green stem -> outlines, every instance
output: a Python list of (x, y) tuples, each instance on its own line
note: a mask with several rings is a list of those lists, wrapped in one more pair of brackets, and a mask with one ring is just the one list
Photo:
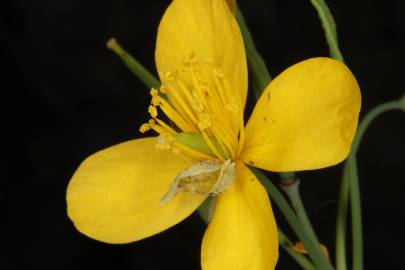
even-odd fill
[(293, 244), (291, 240), (279, 229), (278, 230), (278, 234), (280, 245), (303, 269), (308, 270), (316, 270), (316, 269), (312, 263), (303, 255), (299, 253), (293, 249)]
[(287, 201), (278, 189), (260, 170), (254, 168), (250, 168), (256, 176), (267, 190), (274, 201), (281, 211), (293, 230), (301, 241), (308, 252), (310, 257), (314, 263), (317, 269), (328, 270), (334, 269), (333, 268), (322, 252), (319, 245), (318, 245), (312, 241), (310, 236), (309, 236), (300, 219), (297, 217)]
[(299, 188), (300, 180), (297, 179), (290, 183), (282, 183), (281, 186), (288, 196), (291, 202), (291, 204), (302, 224), (304, 228), (307, 232), (312, 241), (314, 242), (316, 246), (320, 247), (320, 244), (314, 231), (305, 209), (299, 192)]
[(117, 54), (130, 70), (132, 72), (149, 88), (157, 88), (157, 90), (160, 86), (160, 82), (141, 64), (127, 52), (124, 50), (114, 38), (111, 38), (107, 43), (107, 47)]
[(363, 270), (363, 236), (362, 227), (361, 206), (360, 193), (359, 188), (359, 184), (356, 160), (355, 156), (350, 155), (346, 162), (345, 166), (347, 166), (349, 182), (350, 182), (350, 198), (351, 206), (352, 228), (352, 257), (352, 270)]
[(340, 189), (339, 198), (339, 202), (337, 215), (336, 234), (336, 246), (335, 250), (336, 270), (347, 270), (346, 257), (346, 223), (347, 211), (349, 199), (349, 190), (350, 192), (349, 185), (350, 183), (348, 173), (348, 168), (345, 166), (344, 168), (342, 181)]
[(258, 99), (267, 86), (271, 81), (271, 77), (268, 71), (265, 63), (262, 57), (257, 51), (250, 32), (247, 26), (243, 16), (241, 12), (237, 6), (236, 11), (236, 17), (239, 24), (244, 41), (247, 57), (248, 64), (251, 70), (251, 74), (256, 85), (254, 93), (257, 100)]
[(339, 48), (338, 43), (337, 37), (336, 26), (333, 18), (327, 5), (324, 0), (311, 0), (312, 5), (314, 6), (317, 11), (323, 27), (324, 29), (326, 39), (329, 46), (330, 54), (332, 58), (339, 60), (344, 63), (344, 60)]
[(367, 128), (374, 119), (381, 114), (388, 111), (398, 109), (403, 109), (402, 99), (381, 104), (372, 110), (364, 117), (359, 126), (354, 140), (352, 146), (352, 150), (348, 158), (345, 163), (348, 171), (348, 177), (350, 181), (350, 194), (352, 218), (353, 251), (353, 270), (363, 270), (363, 242), (361, 210), (361, 204), (359, 186), (356, 157), (360, 142)]
[(366, 114), (359, 125), (356, 135), (353, 141), (350, 155), (354, 157), (357, 153), (359, 145), (366, 130), (370, 124), (376, 117), (385, 112), (392, 110), (403, 109), (403, 105), (402, 103), (405, 96), (402, 99), (388, 102), (379, 105)]

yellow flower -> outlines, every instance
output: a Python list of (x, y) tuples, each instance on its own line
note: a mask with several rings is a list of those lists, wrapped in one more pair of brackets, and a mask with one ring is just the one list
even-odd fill
[[(159, 27), (156, 48), (156, 62), (162, 84), (160, 90), (168, 99), (161, 98), (156, 89), (151, 89), (150, 121), (141, 127), (141, 131), (155, 130), (160, 136), (129, 141), (98, 152), (85, 160), (71, 179), (67, 192), (68, 213), (78, 230), (90, 237), (108, 243), (125, 243), (139, 240), (156, 234), (178, 223), (197, 209), (207, 196), (218, 195), (215, 212), (203, 238), (201, 266), (204, 270), (219, 269), (274, 269), (278, 255), (278, 242), (276, 225), (267, 193), (246, 164), (267, 170), (280, 172), (323, 168), (340, 162), (347, 156), (356, 129), (360, 104), (360, 93), (356, 80), (344, 64), (328, 58), (314, 58), (298, 63), (283, 72), (263, 91), (245, 128), (243, 115), (247, 94), (247, 70), (245, 50), (238, 25), (224, 0), (174, 0), (165, 12)], [(166, 115), (170, 122), (164, 121), (161, 115)], [(196, 141), (189, 141), (191, 135)], [(198, 140), (203, 141), (197, 148)]]

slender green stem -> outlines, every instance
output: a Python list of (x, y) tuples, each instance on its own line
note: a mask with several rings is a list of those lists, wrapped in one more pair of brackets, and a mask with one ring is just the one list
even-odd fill
[(160, 82), (141, 64), (126, 51), (124, 50), (114, 38), (111, 38), (107, 43), (107, 47), (117, 54), (130, 70), (132, 72), (149, 88), (159, 88), (160, 84)]
[(350, 194), (352, 225), (352, 257), (352, 270), (363, 270), (363, 236), (362, 227), (361, 204), (358, 175), (357, 168), (357, 164), (355, 156), (350, 155), (347, 160), (345, 165), (347, 166), (348, 170), (348, 174), (350, 182)]
[(346, 231), (347, 221), (346, 221), (350, 190), (349, 187), (350, 183), (348, 173), (348, 168), (345, 166), (344, 168), (342, 181), (340, 189), (339, 198), (339, 202), (337, 215), (336, 234), (336, 246), (335, 250), (336, 270), (347, 270), (346, 257)]
[(357, 153), (359, 145), (366, 130), (370, 124), (376, 117), (385, 112), (392, 110), (403, 109), (403, 104), (402, 104), (404, 97), (401, 99), (384, 103), (379, 105), (366, 114), (359, 125), (356, 135), (353, 141), (351, 151), (351, 155), (355, 156)]
[(283, 184), (284, 183), (291, 183), (297, 180), (297, 176), (296, 176), (295, 172), (281, 172), (283, 173), (279, 173), (280, 178)]
[(339, 48), (338, 43), (337, 37), (336, 26), (333, 18), (327, 5), (324, 0), (311, 0), (312, 5), (314, 6), (317, 11), (323, 27), (325, 32), (326, 39), (329, 46), (330, 51), (330, 55), (334, 58), (343, 62), (344, 60)]
[(237, 6), (236, 13), (236, 17), (238, 21), (244, 41), (247, 56), (247, 60), (251, 71), (251, 75), (252, 75), (257, 87), (256, 86), (254, 93), (257, 100), (264, 90), (271, 81), (271, 77), (268, 71), (265, 63), (262, 57), (257, 51), (250, 32), (247, 26), (243, 16), (241, 12)]
[(291, 202), (291, 204), (302, 224), (304, 228), (307, 232), (312, 241), (314, 242), (316, 246), (320, 247), (320, 244), (309, 219), (300, 196), (299, 189), (300, 180), (296, 180), (287, 184), (282, 184), (281, 186), (288, 196)]
[(330, 263), (322, 252), (319, 245), (312, 241), (306, 230), (302, 224), (301, 220), (297, 217), (287, 201), (278, 189), (259, 169), (251, 168), (253, 172), (267, 190), (273, 200), (279, 208), (290, 225), (298, 237), (302, 242), (304, 246), (308, 252), (310, 257), (314, 263), (317, 269), (328, 270), (334, 269), (333, 268)]
[(278, 228), (278, 233), (280, 245), (303, 269), (308, 270), (316, 270), (316, 269), (312, 263), (303, 255), (299, 253), (293, 249), (293, 244), (291, 240), (279, 229)]
[(356, 157), (360, 142), (367, 128), (374, 119), (381, 114), (388, 111), (398, 109), (403, 109), (402, 99), (381, 104), (369, 112), (362, 120), (358, 128), (357, 133), (352, 145), (352, 150), (348, 158), (345, 163), (348, 171), (348, 177), (350, 181), (350, 195), (352, 218), (353, 251), (353, 270), (363, 270), (363, 239), (362, 228), (361, 205), (359, 186)]

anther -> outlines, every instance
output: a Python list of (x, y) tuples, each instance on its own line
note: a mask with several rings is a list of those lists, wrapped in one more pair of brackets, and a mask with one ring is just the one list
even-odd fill
[(198, 129), (203, 130), (209, 128), (212, 124), (210, 118), (211, 118), (209, 114), (205, 113), (203, 113), (199, 115)]
[(163, 75), (165, 76), (165, 80), (168, 81), (170, 81), (174, 80), (177, 75), (177, 72), (175, 71), (168, 71)]
[(158, 114), (157, 111), (156, 107), (152, 105), (150, 105), (148, 109), (149, 114), (150, 112), (151, 117), (156, 118)]
[(144, 125), (143, 123), (139, 129), (140, 132), (143, 133), (144, 133), (150, 130), (151, 128), (150, 124), (148, 123), (144, 123)]
[(151, 104), (154, 106), (158, 106), (161, 102), (161, 97), (159, 96), (154, 96), (153, 98), (152, 96)]
[(151, 96), (154, 97), (158, 96), (159, 94), (157, 89), (155, 88), (151, 88), (150, 93)]
[(169, 134), (164, 133), (164, 134), (159, 135), (157, 138), (157, 142), (155, 145), (156, 148), (160, 150), (167, 150), (171, 149), (171, 145), (174, 140), (173, 136), (172, 136)]
[(167, 94), (168, 87), (165, 85), (161, 85), (160, 90), (161, 93), (166, 94)]

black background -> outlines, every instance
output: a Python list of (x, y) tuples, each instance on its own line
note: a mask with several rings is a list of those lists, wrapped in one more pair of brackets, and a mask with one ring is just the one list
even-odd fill
[[(0, 202), (2, 209), (0, 246), (6, 249), (0, 255), (0, 269), (199, 269), (200, 244), (205, 226), (196, 213), (172, 229), (151, 238), (127, 245), (108, 245), (89, 239), (77, 232), (66, 215), (65, 190), (70, 178), (82, 159), (96, 151), (123, 141), (139, 137), (138, 127), (148, 116), (146, 110), (149, 100), (148, 91), (105, 46), (107, 39), (113, 36), (149, 69), (154, 71), (154, 45), (158, 23), (169, 1), (141, 1), (117, 0), (113, 1), (51, 0), (34, 1), (22, 0), (2, 1), (0, 17), (1, 65), (3, 69), (1, 80), (3, 155), (4, 165), (0, 191)], [(403, 194), (405, 175), (404, 157), (405, 115), (398, 111), (385, 114), (371, 126), (362, 143), (359, 154), (359, 170), (361, 181), (365, 237), (365, 263), (367, 269), (392, 269), (405, 264), (405, 242), (403, 214)], [(405, 1), (328, 1), (337, 23), (341, 49), (346, 60), (361, 85), (363, 98), (362, 115), (381, 102), (399, 98), (405, 90)], [(297, 61), (316, 56), (326, 56), (328, 52), (322, 29), (309, 0), (254, 0), (239, 2), (259, 49), (263, 55), (273, 76)], [(320, 239), (333, 251), (334, 228), (341, 165), (323, 170), (301, 173), (303, 198)], [(278, 269), (298, 269), (295, 263), (281, 251)], [(275, 208), (280, 225), (289, 233), (286, 225)]]

